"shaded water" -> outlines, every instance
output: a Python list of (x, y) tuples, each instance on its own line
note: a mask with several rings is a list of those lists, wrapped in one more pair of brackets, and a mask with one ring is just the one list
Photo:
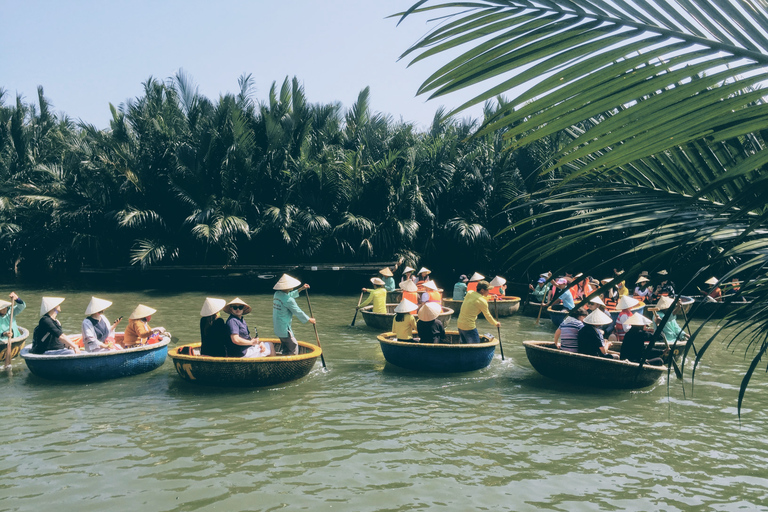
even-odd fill
[[(3, 439), (0, 466), (0, 510), (38, 511), (54, 507), (57, 512), (101, 510), (348, 510), (361, 511), (452, 510), (768, 510), (768, 395), (766, 374), (758, 372), (748, 392), (741, 426), (736, 415), (737, 389), (747, 364), (740, 353), (734, 355), (717, 344), (697, 372), (694, 398), (673, 378), (641, 391), (598, 390), (561, 384), (538, 375), (528, 363), (521, 340), (550, 338), (554, 330), (547, 319), (537, 328), (534, 319), (518, 316), (501, 320), (505, 362), (497, 355), (487, 370), (458, 375), (418, 375), (385, 364), (375, 337), (358, 315), (356, 327), (349, 327), (357, 297), (327, 297), (311, 290), (311, 298), (329, 371), (323, 371), (319, 361), (308, 377), (285, 385), (259, 389), (225, 389), (200, 387), (179, 379), (169, 359), (161, 369), (139, 376), (91, 384), (52, 383), (31, 375), (21, 359), (14, 359), (14, 375), (0, 374), (0, 433)], [(179, 344), (198, 340), (198, 316), (204, 293), (138, 293), (100, 293), (115, 304), (107, 312), (110, 319), (129, 314), (140, 301), (159, 310), (150, 324), (169, 328)], [(46, 290), (46, 295), (65, 296), (61, 320), (67, 333), (78, 332), (90, 294), (68, 290)], [(240, 296), (255, 308), (247, 320), (264, 336), (271, 336), (271, 296)], [(18, 322), (31, 330), (36, 324), (42, 290), (16, 290), (30, 305)], [(315, 342), (310, 325), (297, 324), (297, 338)], [(493, 332), (485, 320), (478, 321), (481, 332)]]

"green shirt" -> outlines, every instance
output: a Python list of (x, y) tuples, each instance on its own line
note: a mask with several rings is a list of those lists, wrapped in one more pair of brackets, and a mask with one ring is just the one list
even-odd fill
[(466, 296), (462, 305), (457, 323), (458, 329), (465, 330), (471, 330), (476, 328), (476, 318), (481, 313), (484, 315), (488, 322), (495, 326), (496, 322), (490, 314), (487, 301), (483, 295), (475, 291), (469, 291)]
[[(26, 305), (23, 301), (20, 303), (16, 302), (13, 306), (13, 337), (18, 337), (20, 334), (16, 321), (17, 315), (23, 311), (26, 307)], [(11, 307), (9, 306), (4, 316), (0, 317), (0, 333), (4, 333), (10, 330), (10, 325)]]
[(363, 307), (373, 302), (373, 313), (378, 313), (387, 314), (386, 301), (387, 289), (383, 288), (376, 288), (370, 291), (368, 298), (364, 302), (360, 304), (360, 307)]
[(299, 296), (300, 292), (298, 289), (287, 293), (279, 290), (275, 292), (273, 299), (273, 328), (276, 336), (280, 338), (284, 338), (288, 337), (288, 331), (291, 327), (293, 314), (303, 323), (307, 322), (309, 318), (296, 303), (295, 298)]

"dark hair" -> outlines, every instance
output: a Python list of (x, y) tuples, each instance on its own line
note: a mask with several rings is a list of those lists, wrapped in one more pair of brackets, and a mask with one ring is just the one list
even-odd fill
[(476, 289), (479, 294), (482, 290), (488, 290), (490, 286), (489, 282), (485, 281), (486, 280), (482, 280), (478, 282)]
[(578, 318), (580, 316), (587, 316), (587, 313), (582, 306), (579, 308), (575, 308), (569, 311), (568, 315), (574, 318)]
[(400, 322), (402, 322), (403, 321), (406, 314), (409, 314), (407, 313), (396, 313), (395, 317), (395, 321)]

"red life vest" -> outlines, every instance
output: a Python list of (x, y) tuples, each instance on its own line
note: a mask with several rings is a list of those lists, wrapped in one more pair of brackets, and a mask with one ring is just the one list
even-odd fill
[(467, 292), (472, 291), (477, 291), (477, 287), (478, 283), (477, 281), (472, 281), (468, 283), (467, 284)]

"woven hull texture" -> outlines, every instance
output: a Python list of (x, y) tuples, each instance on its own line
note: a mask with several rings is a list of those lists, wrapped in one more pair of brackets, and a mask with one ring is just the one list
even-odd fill
[(382, 352), (388, 363), (410, 370), (441, 373), (473, 371), (487, 367), (491, 363), (498, 340), (490, 335), (481, 335), (482, 344), (458, 344), (459, 335), (457, 331), (446, 332), (449, 343), (443, 344), (426, 344), (410, 342), (399, 342), (394, 339), (394, 333), (389, 332), (378, 336)]
[[(20, 335), (17, 337), (11, 338), (11, 357), (13, 358), (17, 357), (24, 346), (29, 335), (29, 330), (19, 326)], [(5, 360), (5, 355), (8, 343), (8, 338), (3, 338), (0, 342), (0, 363)]]

